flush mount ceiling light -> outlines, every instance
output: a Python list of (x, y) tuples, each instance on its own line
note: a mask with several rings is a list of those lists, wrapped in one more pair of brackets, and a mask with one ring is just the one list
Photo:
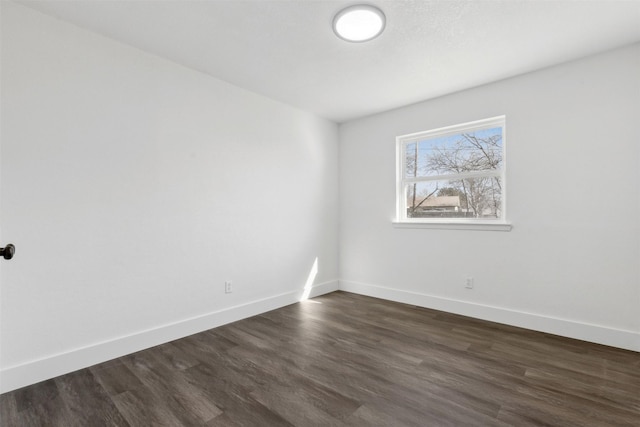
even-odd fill
[(385, 27), (385, 16), (381, 10), (373, 6), (367, 5), (354, 5), (341, 10), (335, 17), (333, 21), (333, 29), (337, 36), (345, 41), (354, 42), (364, 42), (372, 39), (381, 34)]

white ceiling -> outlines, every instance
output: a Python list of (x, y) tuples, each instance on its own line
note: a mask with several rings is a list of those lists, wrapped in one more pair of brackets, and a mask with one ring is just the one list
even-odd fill
[(229, 1), (207, 0), (82, 0), (66, 1), (18, 0), (22, 4), (96, 32), (201, 71), (233, 84), (339, 122), (413, 103), (640, 41), (640, 0), (615, 1), (545, 0), (362, 0), (381, 8), (387, 17), (386, 31), (369, 43), (347, 43), (337, 38), (330, 29), (333, 15), (354, 1), (278, 0)]

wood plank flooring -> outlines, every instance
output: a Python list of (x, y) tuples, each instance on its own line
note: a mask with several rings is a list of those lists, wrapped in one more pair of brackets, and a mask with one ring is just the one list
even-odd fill
[(5, 427), (14, 426), (380, 426), (640, 426), (640, 353), (612, 348), (343, 292), (335, 292), (172, 342), (4, 394), (0, 396), (0, 424)]

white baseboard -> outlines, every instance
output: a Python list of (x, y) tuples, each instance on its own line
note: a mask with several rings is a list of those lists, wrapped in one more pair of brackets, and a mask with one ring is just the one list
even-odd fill
[[(302, 289), (231, 307), (129, 335), (61, 353), (9, 367), (0, 370), (0, 393), (6, 392), (52, 378), (158, 345), (226, 324), (299, 302), (306, 291)], [(310, 298), (338, 290), (338, 280), (313, 285), (307, 296)]]
[(640, 333), (632, 331), (612, 328), (569, 320), (474, 303), (407, 291), (351, 281), (340, 280), (339, 289), (345, 291), (447, 312), (524, 328), (552, 334), (640, 352)]

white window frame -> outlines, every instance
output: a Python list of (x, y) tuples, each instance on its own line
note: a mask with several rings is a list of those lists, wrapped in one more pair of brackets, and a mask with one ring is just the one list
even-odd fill
[[(505, 115), (421, 132), (396, 137), (396, 218), (393, 222), (394, 226), (400, 228), (436, 228), (482, 230), (511, 231), (511, 225), (507, 220), (506, 197), (506, 118)], [(465, 132), (476, 131), (497, 127), (502, 127), (502, 168), (498, 170), (475, 171), (465, 173), (427, 176), (421, 177), (406, 177), (406, 148), (408, 144), (428, 139), (450, 136)], [(501, 218), (493, 219), (463, 218), (407, 218), (407, 200), (405, 192), (408, 185), (419, 182), (472, 178), (479, 177), (500, 177), (502, 189), (501, 200)]]

